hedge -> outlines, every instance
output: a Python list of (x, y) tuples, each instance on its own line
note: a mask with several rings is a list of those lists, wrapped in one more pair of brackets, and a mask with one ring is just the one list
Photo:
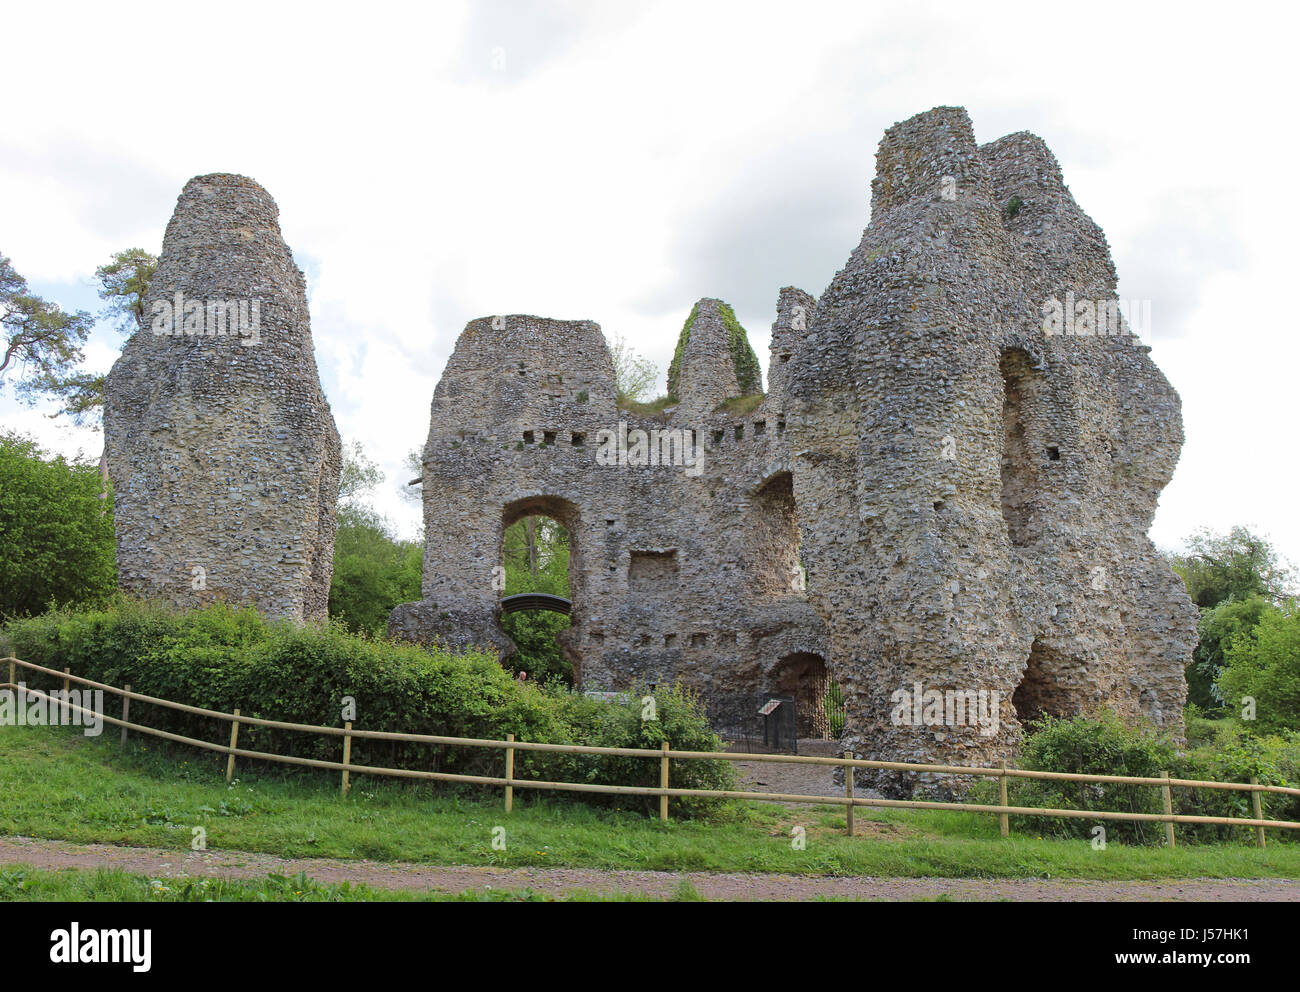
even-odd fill
[[(516, 680), (485, 651), (453, 653), (349, 633), (340, 623), (318, 626), (267, 621), (251, 608), (237, 609), (221, 604), (182, 613), (124, 598), (108, 608), (82, 611), (66, 609), (13, 621), (4, 630), (5, 648), (22, 659), (98, 681), (194, 706), (286, 722), (341, 727), (345, 697), (354, 699), (358, 729), (495, 739), (512, 732), (519, 741), (656, 748), (666, 739), (674, 749), (721, 750), (721, 740), (710, 730), (699, 700), (676, 687), (656, 690), (656, 720), (642, 721), (638, 698), (614, 705)], [(502, 750), (354, 739), (352, 762), (487, 776), (503, 774)], [(521, 778), (658, 785), (658, 763), (652, 759), (624, 759), (517, 751), (516, 774)], [(240, 747), (310, 758), (341, 761), (342, 739), (242, 725)], [(196, 738), (226, 744), (229, 723), (153, 705), (134, 702), (131, 721)], [(731, 788), (735, 775), (729, 762), (684, 761), (673, 764), (670, 785), (675, 788)], [(706, 814), (721, 803), (673, 800), (670, 810), (678, 815)], [(28, 671), (24, 681), (34, 687), (49, 687), (58, 680)], [(552, 794), (607, 805), (605, 796), (568, 792)], [(620, 806), (643, 805), (618, 796)]]

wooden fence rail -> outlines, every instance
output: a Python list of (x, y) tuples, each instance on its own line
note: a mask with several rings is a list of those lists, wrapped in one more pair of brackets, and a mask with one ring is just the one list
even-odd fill
[[(1008, 836), (1009, 815), (1165, 823), (1167, 845), (1174, 846), (1174, 824), (1210, 824), (1253, 828), (1258, 846), (1265, 847), (1265, 829), (1300, 829), (1300, 822), (1264, 819), (1263, 794), (1300, 796), (1300, 788), (1264, 785), (1254, 778), (1248, 783), (1154, 777), (1051, 772), (1009, 768), (1003, 763), (999, 768), (886, 761), (845, 757), (830, 757), (699, 751), (671, 751), (666, 741), (659, 750), (517, 741), (512, 734), (501, 740), (354, 729), (349, 721), (342, 728), (276, 721), (188, 705), (87, 679), (9, 656), (0, 662), (9, 664), (9, 680), (1, 688), (48, 700), (122, 728), (123, 745), (130, 730), (228, 756), (227, 779), (232, 778), (236, 757), (340, 771), (344, 796), (349, 792), (351, 776), (361, 774), (476, 784), (504, 788), (506, 812), (511, 810), (515, 788), (660, 797), (660, 818), (667, 821), (669, 797), (735, 799), (764, 802), (844, 805), (848, 833), (854, 833), (854, 808), (865, 807), (962, 811), (998, 815), (1002, 836)], [(668, 787), (670, 762), (691, 760), (760, 761), (846, 767), (844, 796), (829, 796)], [(1152, 786), (1161, 789), (1164, 813), (1145, 813), (1011, 806), (1006, 787), (1010, 778)], [(505, 777), (461, 774), (354, 764), (349, 758), (354, 739), (381, 740), (498, 749), (504, 751)], [(656, 759), (659, 763), (659, 788), (519, 779), (514, 776), (515, 753), (529, 751)], [(999, 805), (929, 800), (894, 800), (854, 795), (852, 768), (896, 770), (922, 774), (998, 778)], [(343, 762), (307, 758), (238, 748), (238, 728), (245, 725), (343, 738)], [(129, 704), (133, 700), (231, 723), (229, 746), (140, 725), (129, 720)], [(1173, 814), (1173, 787), (1215, 789), (1251, 793), (1253, 818)], [(61, 678), (65, 693), (72, 682), (122, 697), (121, 719), (61, 700), (17, 682), (17, 668)]]

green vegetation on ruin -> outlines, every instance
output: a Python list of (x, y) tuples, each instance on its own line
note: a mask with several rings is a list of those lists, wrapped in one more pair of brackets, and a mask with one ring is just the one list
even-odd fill
[[(719, 311), (727, 332), (731, 357), (742, 395), (746, 396), (761, 393), (761, 369), (758, 359), (749, 342), (747, 333), (736, 317), (733, 308), (724, 302), (719, 301)], [(680, 366), (692, 327), (698, 315), (699, 307), (697, 302), (683, 326), (668, 370), (668, 395), (674, 403), (680, 398), (679, 389)]]

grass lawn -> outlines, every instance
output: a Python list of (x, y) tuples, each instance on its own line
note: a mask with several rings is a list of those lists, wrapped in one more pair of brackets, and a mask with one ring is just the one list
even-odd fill
[[(0, 835), (188, 850), (193, 827), (205, 828), (208, 850), (259, 852), (287, 858), (311, 857), (482, 866), (554, 866), (641, 870), (753, 872), (904, 877), (1064, 878), (1123, 879), (1300, 877), (1300, 844), (1276, 842), (1261, 852), (1244, 835), (1241, 844), (1182, 845), (1172, 850), (1111, 845), (1094, 851), (1088, 841), (998, 835), (997, 818), (978, 814), (859, 809), (859, 837), (846, 837), (842, 808), (735, 803), (710, 821), (658, 821), (630, 811), (595, 808), (518, 789), (513, 814), (505, 815), (499, 793), (452, 790), (441, 784), (405, 783), (360, 776), (344, 801), (335, 776), (242, 767), (233, 786), (224, 783), (224, 758), (136, 739), (122, 752), (113, 733), (91, 740), (70, 729), (0, 727)], [(141, 880), (111, 874), (52, 881), (28, 870), (37, 885), (138, 886)], [(806, 828), (806, 849), (795, 850), (790, 833), (796, 825)], [(493, 827), (505, 827), (506, 850), (493, 850)], [(254, 883), (228, 883), (248, 887), (248, 898), (260, 898)]]
[[(470, 890), (458, 893), (372, 888), (365, 885), (319, 883), (303, 874), (291, 877), (272, 875), (260, 880), (151, 878), (118, 870), (45, 870), (23, 865), (0, 866), (0, 902), (452, 902), (534, 902), (655, 901), (635, 893), (623, 894), (592, 893), (574, 889), (560, 898), (528, 889)], [(699, 897), (685, 881), (669, 901), (696, 901)]]

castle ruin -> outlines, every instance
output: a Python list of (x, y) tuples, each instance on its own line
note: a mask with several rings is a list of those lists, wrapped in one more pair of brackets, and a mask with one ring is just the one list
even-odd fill
[[(1012, 756), (1026, 719), (1107, 707), (1181, 733), (1185, 666), (1196, 640), (1196, 612), (1177, 577), (1145, 536), (1184, 439), (1177, 395), (1117, 311), (1116, 274), (1103, 233), (1074, 202), (1045, 143), (1024, 131), (979, 147), (964, 109), (939, 107), (888, 129), (879, 149), (869, 224), (860, 244), (818, 300), (789, 287), (779, 295), (765, 395), (729, 310), (717, 300), (700, 300), (684, 330), (669, 382), (672, 404), (655, 413), (619, 409), (610, 353), (596, 323), (514, 315), (475, 319), (464, 329), (434, 394), (422, 473), (426, 538), (422, 600), (394, 610), (389, 632), (412, 640), (513, 649), (499, 625), (503, 529), (524, 515), (546, 514), (570, 531), (572, 623), (559, 639), (586, 690), (677, 680), (698, 689), (722, 724), (766, 693), (794, 694), (807, 712), (827, 674), (844, 690), (847, 718), (841, 745), (867, 758), (985, 764)], [(906, 776), (883, 772), (862, 778), (894, 794), (910, 789)]]
[[(699, 300), (683, 328), (669, 374), (669, 402), (651, 406), (619, 405), (612, 356), (596, 323), (516, 315), (485, 316), (466, 325), (433, 396), (422, 474), (426, 546), (421, 600), (394, 610), (389, 632), (413, 641), (514, 650), (500, 625), (503, 531), (520, 518), (544, 513), (569, 531), (572, 625), (558, 638), (584, 690), (679, 681), (701, 692), (717, 725), (734, 724), (770, 695), (794, 696), (807, 734), (831, 680), (842, 689), (847, 717), (840, 745), (868, 758), (986, 764), (1012, 756), (1027, 719), (1109, 708), (1181, 733), (1185, 666), (1196, 640), (1196, 612), (1178, 579), (1145, 535), (1183, 443), (1179, 399), (1117, 309), (1116, 274), (1103, 233), (1074, 203), (1050, 150), (1028, 132), (978, 146), (964, 110), (940, 107), (889, 128), (879, 148), (869, 227), (819, 299), (789, 287), (778, 294), (767, 381), (732, 310), (718, 299)], [(221, 598), (301, 621), (326, 617), (341, 448), (314, 362), (303, 278), (280, 234), (275, 203), (258, 184), (237, 175), (191, 179), (180, 197), (144, 309), (153, 326), (132, 336), (105, 383), (105, 465), (114, 482), (120, 582), (126, 589), (188, 607)], [(912, 788), (904, 776), (882, 771), (862, 779), (895, 795)]]

